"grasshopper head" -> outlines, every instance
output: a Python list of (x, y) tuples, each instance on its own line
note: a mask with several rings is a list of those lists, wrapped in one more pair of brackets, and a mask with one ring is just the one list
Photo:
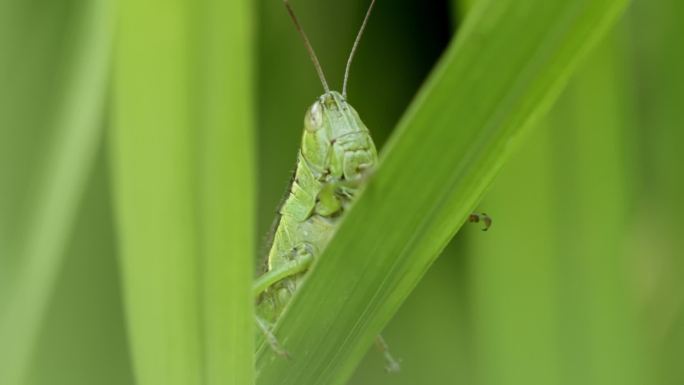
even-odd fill
[(321, 96), (310, 108), (305, 117), (305, 126), (301, 147), (302, 155), (314, 169), (318, 173), (327, 177), (340, 180), (358, 180), (365, 171), (373, 167), (377, 160), (377, 152), (368, 130), (353, 107), (337, 92), (331, 91)]

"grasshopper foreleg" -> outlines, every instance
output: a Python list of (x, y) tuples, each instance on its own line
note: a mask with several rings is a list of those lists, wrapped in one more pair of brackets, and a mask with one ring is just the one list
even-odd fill
[[(253, 287), (254, 297), (258, 296), (269, 288), (287, 278), (305, 272), (310, 266), (314, 257), (309, 251), (300, 255), (295, 259), (276, 268), (270, 270), (255, 281)], [(256, 323), (274, 352), (278, 355), (286, 358), (290, 357), (289, 353), (280, 345), (277, 338), (272, 332), (270, 323), (256, 314)]]
[(313, 260), (313, 254), (307, 253), (294, 260), (291, 261), (275, 269), (270, 270), (261, 276), (257, 278), (253, 285), (253, 292), (255, 296), (257, 296), (276, 283), (286, 278), (306, 271), (310, 266)]

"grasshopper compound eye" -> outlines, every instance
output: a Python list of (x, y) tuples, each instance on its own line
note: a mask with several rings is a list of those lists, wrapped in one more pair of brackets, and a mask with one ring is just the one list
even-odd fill
[(320, 101), (316, 101), (309, 110), (305, 119), (305, 129), (310, 132), (315, 132), (319, 130), (323, 125), (323, 114), (322, 107)]

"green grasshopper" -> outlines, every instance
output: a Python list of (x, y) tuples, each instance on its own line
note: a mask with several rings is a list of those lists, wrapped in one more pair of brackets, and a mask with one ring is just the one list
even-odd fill
[[(376, 0), (371, 2), (355, 40), (347, 62), (341, 94), (330, 89), (315, 53), (288, 0), (283, 0), (286, 8), (304, 42), (325, 91), (306, 112), (300, 150), (298, 155), (296, 168), (287, 197), (279, 210), (274, 234), (267, 261), (267, 271), (254, 282), (254, 293), (259, 299), (257, 306), (257, 324), (275, 352), (284, 356), (289, 355), (279, 344), (271, 329), (303, 281), (306, 272), (313, 262), (323, 251), (339, 225), (341, 219), (367, 182), (369, 174), (377, 162), (377, 150), (368, 130), (353, 107), (346, 100), (347, 82), (352, 61)], [(384, 341), (379, 336), (376, 342), (385, 355), (388, 371), (396, 371), (399, 367), (398, 363), (389, 353)], [(482, 216), (472, 215), (470, 221), (479, 221)], [(489, 218), (483, 217), (486, 224)]]

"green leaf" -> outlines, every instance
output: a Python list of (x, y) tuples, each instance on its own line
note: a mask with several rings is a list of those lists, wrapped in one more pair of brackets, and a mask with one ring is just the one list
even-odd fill
[(679, 38), (684, 32), (684, 2), (676, 0), (648, 1), (634, 1), (630, 21), (635, 51), (633, 58), (637, 72), (635, 78), (639, 80), (639, 130), (635, 130), (632, 143), (634, 151), (640, 157), (634, 157), (634, 168), (642, 174), (632, 178), (639, 201), (638, 216), (633, 231), (632, 253), (637, 260), (640, 272), (640, 293), (644, 298), (642, 313), (646, 315), (649, 327), (655, 333), (648, 333), (647, 338), (654, 347), (653, 359), (661, 384), (684, 384), (684, 369), (680, 358), (684, 353), (684, 262), (683, 253), (684, 243), (682, 219), (684, 215), (684, 179), (682, 175), (684, 132), (684, 115), (681, 110), (684, 97), (684, 78), (681, 70), (684, 65), (684, 46)]
[(201, 70), (204, 95), (199, 99), (202, 130), (199, 138), (200, 144), (200, 223), (202, 255), (204, 351), (205, 367), (205, 384), (212, 385), (236, 384), (241, 385), (252, 384), (254, 375), (254, 329), (252, 285), (255, 248), (255, 235), (256, 167), (254, 153), (254, 125), (252, 113), (252, 2), (244, 1), (206, 1), (199, 26), (205, 23), (211, 27), (204, 31), (199, 45), (202, 49), (204, 65)]
[(621, 0), (531, 1), (498, 0), (477, 2), (439, 65), (410, 108), (383, 152), (380, 166), (364, 194), (347, 216), (341, 227), (277, 326), (277, 336), (294, 358), (289, 361), (278, 358), (262, 343), (257, 356), (257, 384), (344, 384), (370, 345), (474, 207), (526, 127), (550, 105), (564, 84), (578, 60), (615, 19), (627, 2)]
[(80, 202), (74, 229), (64, 252), (63, 263), (51, 293), (51, 299), (32, 354), (31, 363), (26, 380), (19, 385), (84, 385), (88, 384), (109, 385), (134, 384), (125, 327), (118, 270), (116, 241), (110, 192), (110, 176), (106, 151), (100, 151), (88, 181), (88, 185)]
[(115, 174), (114, 185), (122, 250), (123, 281), (135, 372), (138, 384), (248, 384), (253, 382), (253, 299), (251, 293), (254, 246), (254, 178), (251, 68), (252, 64), (252, 3), (246, 0), (225, 2), (183, 0), (140, 2), (131, 0), (121, 2), (119, 31), (114, 83), (114, 121), (112, 153)]
[(103, 109), (111, 48), (112, 26), (108, 1), (98, 0), (82, 4), (43, 4), (3, 2), (0, 8), (0, 70), (3, 78), (0, 94), (0, 177), (2, 181), (0, 207), (0, 356), (0, 384), (19, 384), (25, 376), (29, 361), (62, 260), (66, 245), (72, 233), (77, 210), (101, 138)]

